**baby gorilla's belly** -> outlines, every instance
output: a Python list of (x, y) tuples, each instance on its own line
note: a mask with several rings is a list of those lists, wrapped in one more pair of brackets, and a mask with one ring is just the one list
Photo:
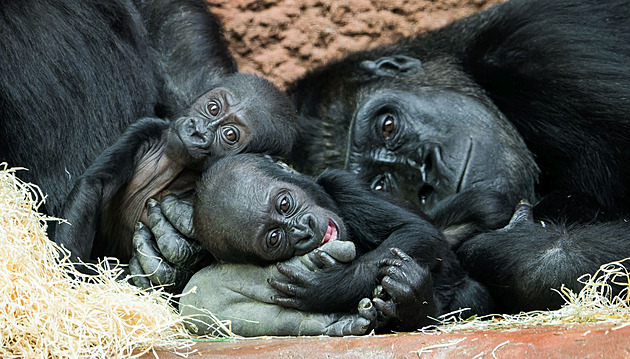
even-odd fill
[(159, 200), (168, 193), (181, 193), (193, 189), (196, 180), (199, 176), (197, 172), (185, 171), (179, 167), (163, 160), (155, 166), (139, 166), (128, 185), (118, 191), (117, 195), (109, 202), (103, 206), (93, 251), (91, 257), (113, 256), (126, 263), (131, 256), (133, 247), (132, 237), (136, 224), (140, 221), (147, 224), (147, 209), (146, 204), (149, 198), (154, 198)]

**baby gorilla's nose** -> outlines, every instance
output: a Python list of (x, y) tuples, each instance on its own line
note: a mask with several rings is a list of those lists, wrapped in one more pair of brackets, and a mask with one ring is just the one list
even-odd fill
[(196, 117), (189, 117), (184, 123), (181, 129), (182, 138), (188, 146), (194, 146), (202, 148), (206, 148), (209, 147), (212, 141), (212, 133), (206, 128), (204, 120)]
[(305, 253), (318, 247), (323, 234), (319, 235), (320, 230), (317, 227), (317, 219), (312, 213), (305, 213), (296, 219), (296, 220), (290, 231), (290, 240), (291, 244), (295, 250), (297, 255)]

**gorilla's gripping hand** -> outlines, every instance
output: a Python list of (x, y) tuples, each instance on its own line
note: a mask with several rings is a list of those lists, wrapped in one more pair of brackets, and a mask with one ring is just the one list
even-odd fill
[(388, 324), (396, 330), (405, 331), (414, 330), (432, 322), (427, 316), (434, 315), (438, 310), (436, 306), (437, 300), (434, 296), (433, 281), (430, 271), (398, 248), (391, 248), (392, 253), (397, 257), (392, 259), (384, 259), (379, 262), (382, 277), (381, 284), (377, 287), (376, 296), (373, 300), (374, 305), (383, 315)]
[(210, 253), (203, 249), (199, 243), (189, 238), (194, 236), (192, 221), (192, 203), (186, 199), (182, 199), (174, 195), (169, 195), (164, 197), (161, 203), (150, 199), (148, 206), (148, 227), (139, 222), (133, 238), (134, 254), (129, 263), (130, 270), (134, 284), (142, 288), (149, 288), (155, 286), (163, 286), (166, 291), (174, 293), (180, 293), (192, 275), (198, 270), (211, 263), (213, 259)]
[[(376, 317), (376, 310), (369, 299), (365, 298), (354, 304), (354, 313), (311, 313), (275, 305), (272, 296), (276, 291), (267, 284), (268, 278), (281, 276), (274, 264), (264, 267), (245, 264), (216, 264), (202, 269), (191, 278), (184, 291), (191, 292), (180, 299), (180, 310), (182, 315), (201, 314), (206, 309), (221, 320), (230, 320), (232, 331), (238, 335), (249, 336), (272, 335), (327, 335), (336, 336), (364, 334), (374, 326)], [(352, 242), (333, 241), (320, 248), (321, 253), (316, 254), (312, 252), (302, 256), (292, 258), (285, 263), (306, 272), (317, 270), (323, 265), (321, 258), (325, 261), (352, 261), (356, 252)], [(196, 327), (190, 329), (199, 334), (212, 333), (213, 321), (200, 316), (195, 323)]]

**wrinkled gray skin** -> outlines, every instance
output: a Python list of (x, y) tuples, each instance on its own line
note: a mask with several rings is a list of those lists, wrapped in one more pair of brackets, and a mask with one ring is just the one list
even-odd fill
[[(149, 200), (147, 214), (148, 227), (138, 222), (133, 238), (133, 255), (129, 262), (129, 268), (132, 275), (132, 280), (135, 285), (142, 288), (148, 288), (159, 285), (163, 286), (166, 291), (173, 293), (179, 293), (193, 274), (213, 261), (211, 254), (204, 250), (199, 243), (193, 240), (183, 241), (181, 236), (193, 237), (192, 224), (192, 204), (186, 200), (181, 200), (174, 195), (169, 195), (164, 198), (161, 204), (154, 200)], [(167, 218), (162, 212), (162, 208), (169, 209)]]
[[(263, 267), (244, 264), (213, 264), (196, 273), (187, 284), (184, 293), (196, 287), (196, 291), (180, 298), (180, 310), (183, 315), (204, 314), (196, 308), (206, 309), (221, 320), (230, 320), (232, 331), (236, 334), (243, 336), (324, 335), (337, 336), (365, 334), (373, 325), (376, 317), (376, 310), (369, 299), (365, 298), (358, 304), (358, 313), (352, 314), (336, 313), (332, 314), (310, 313), (282, 307), (274, 304), (271, 298), (277, 292), (266, 283), (269, 278), (281, 276), (274, 265)], [(343, 262), (352, 260), (354, 256), (354, 244), (350, 242), (333, 241), (320, 248), (336, 259)], [(313, 270), (319, 267), (312, 261), (312, 253), (287, 260), (288, 264)], [(216, 328), (209, 318), (206, 323), (194, 323), (198, 328), (189, 328), (196, 334), (211, 334)]]
[[(193, 238), (191, 218), (192, 206), (189, 202), (171, 195), (164, 198), (161, 204), (154, 201), (149, 202), (148, 217), (149, 227), (139, 224), (134, 235), (134, 255), (129, 264), (134, 284), (143, 288), (150, 288), (152, 283), (164, 285), (167, 291), (178, 293), (185, 286), (184, 293), (196, 287), (195, 291), (179, 299), (181, 315), (202, 314), (205, 309), (221, 320), (230, 320), (232, 331), (240, 336), (287, 335), (322, 335), (339, 336), (364, 334), (376, 325), (376, 310), (368, 298), (359, 301), (357, 313), (309, 313), (274, 305), (271, 297), (278, 293), (266, 282), (269, 278), (281, 276), (274, 265), (263, 267), (252, 265), (215, 263), (198, 270), (213, 261), (208, 252), (200, 256), (201, 248), (197, 242), (183, 238), (180, 233)], [(327, 254), (328, 261), (351, 262), (356, 254), (354, 244), (346, 241), (332, 241), (317, 250)], [(326, 260), (314, 252), (292, 258), (285, 263), (307, 270), (314, 270), (326, 265)], [(200, 316), (189, 329), (199, 335), (215, 332), (211, 319)], [(152, 239), (154, 232), (157, 242)]]

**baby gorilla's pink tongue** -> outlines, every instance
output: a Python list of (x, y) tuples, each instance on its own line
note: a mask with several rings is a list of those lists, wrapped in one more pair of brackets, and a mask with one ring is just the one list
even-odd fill
[(322, 241), (322, 245), (328, 243), (329, 241), (336, 240), (337, 236), (337, 230), (335, 225), (333, 221), (329, 219), (329, 224), (325, 235)]

